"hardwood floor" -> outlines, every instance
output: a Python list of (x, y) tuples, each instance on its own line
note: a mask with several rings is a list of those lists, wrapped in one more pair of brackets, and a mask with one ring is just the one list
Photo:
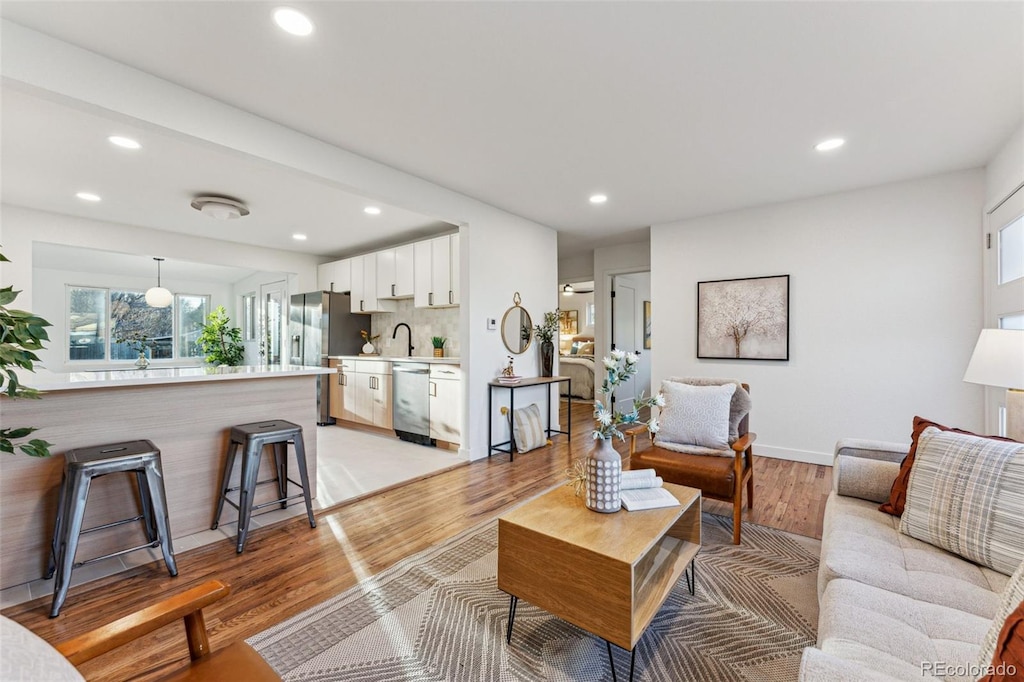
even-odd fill
[[(149, 564), (72, 589), (59, 618), (48, 619), (49, 596), (5, 609), (2, 613), (26, 626), (48, 641), (60, 642), (214, 577), (232, 586), (232, 594), (204, 611), (213, 649), (253, 635), (343, 591), (396, 562), (486, 520), (563, 481), (565, 469), (590, 448), (591, 405), (574, 404), (572, 447), (559, 435), (554, 446), (522, 455), (510, 464), (508, 455), (495, 455), (386, 492), (319, 512), (315, 531), (302, 517), (251, 533), (244, 554), (237, 556), (229, 539), (177, 555), (179, 577), (169, 578), (162, 564)], [(755, 456), (755, 509), (745, 511), (745, 520), (819, 538), (824, 504), (832, 483), (829, 468)], [(150, 679), (188, 661), (182, 626), (177, 623), (84, 665), (81, 672), (90, 680)], [(729, 505), (708, 500), (704, 510), (731, 516)], [(616, 444), (620, 453), (628, 453), (627, 445)]]

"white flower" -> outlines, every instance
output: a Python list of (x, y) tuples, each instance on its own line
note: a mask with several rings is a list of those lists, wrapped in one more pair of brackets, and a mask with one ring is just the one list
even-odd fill
[[(619, 349), (611, 350), (611, 356), (616, 362), (616, 363), (624, 358), (626, 354), (625, 352)], [(613, 363), (612, 367), (616, 366)], [(606, 367), (607, 365), (607, 358), (606, 360)]]
[(666, 403), (665, 398), (663, 393), (659, 392), (655, 397), (655, 405), (659, 407), (664, 407)]
[(613, 417), (611, 413), (605, 410), (603, 410), (598, 413), (597, 417), (597, 421), (604, 426), (608, 426), (611, 425)]
[(595, 440), (603, 439), (604, 437), (601, 431), (595, 429), (592, 433), (592, 438)]
[(649, 432), (653, 434), (658, 432), (660, 430), (660, 426), (659, 422), (657, 418), (652, 418), (648, 423), (648, 428)]
[[(617, 360), (607, 357), (603, 359), (604, 368), (608, 370), (613, 370), (617, 369)], [(613, 355), (617, 351), (612, 351)]]
[(637, 355), (634, 353), (627, 353), (625, 356), (625, 361), (627, 365), (637, 364), (638, 359)]

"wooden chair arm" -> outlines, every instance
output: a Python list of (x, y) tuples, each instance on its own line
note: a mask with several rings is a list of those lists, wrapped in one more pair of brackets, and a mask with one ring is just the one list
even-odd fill
[(750, 448), (757, 438), (756, 433), (749, 432), (739, 437), (731, 446), (731, 449), (740, 454)]
[(622, 433), (630, 439), (629, 453), (631, 457), (635, 453), (636, 437), (644, 433), (649, 433), (648, 429), (646, 425), (638, 425), (624, 430)]
[(212, 580), (67, 641), (56, 646), (57, 650), (76, 666), (152, 632), (179, 619), (184, 619), (191, 657), (196, 659), (209, 654), (209, 643), (201, 609), (228, 595), (231, 587), (217, 580)]

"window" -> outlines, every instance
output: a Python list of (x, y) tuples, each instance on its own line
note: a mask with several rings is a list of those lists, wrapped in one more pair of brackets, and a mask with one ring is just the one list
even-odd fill
[(242, 297), (242, 330), (243, 340), (248, 341), (252, 341), (257, 339), (257, 297), (254, 291)]
[(1024, 277), (1024, 216), (1021, 216), (1000, 229), (998, 235), (998, 248), (999, 270), (998, 283), (1002, 285)]
[(1024, 330), (1024, 312), (1004, 315), (999, 317), (999, 329), (1005, 329)]
[(138, 349), (133, 340), (145, 339), (148, 350), (147, 355), (154, 360), (197, 357), (202, 355), (196, 343), (209, 307), (209, 296), (177, 294), (172, 305), (165, 308), (154, 308), (145, 303), (145, 292), (115, 289), (68, 286), (68, 361), (124, 361), (138, 359)]
[(586, 327), (593, 327), (595, 323), (594, 316), (595, 318), (595, 306), (594, 302), (590, 302), (586, 304), (585, 323)]

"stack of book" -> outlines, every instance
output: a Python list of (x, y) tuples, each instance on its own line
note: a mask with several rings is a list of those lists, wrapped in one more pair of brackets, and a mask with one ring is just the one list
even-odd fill
[(663, 479), (657, 476), (655, 469), (645, 469), (632, 471), (623, 471), (620, 489), (620, 494), (623, 508), (630, 511), (676, 506), (681, 504), (669, 491), (662, 487)]
[(502, 375), (497, 377), (498, 383), (508, 385), (512, 385), (520, 383), (521, 379), (521, 376), (515, 375)]

